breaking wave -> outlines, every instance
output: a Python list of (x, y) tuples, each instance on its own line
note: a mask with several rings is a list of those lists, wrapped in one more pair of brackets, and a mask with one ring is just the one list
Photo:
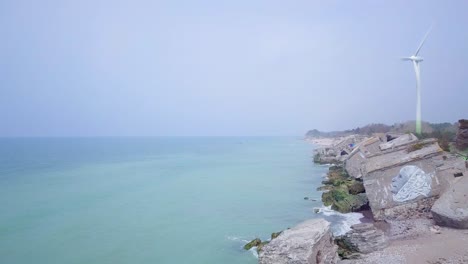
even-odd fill
[(333, 210), (332, 211), (331, 206), (323, 206), (315, 209), (319, 209), (317, 213), (322, 215), (324, 219), (325, 219), (331, 223), (331, 229), (334, 236), (338, 236), (343, 235), (347, 232), (351, 230), (351, 226), (355, 224), (361, 223), (361, 219), (364, 218), (364, 215), (360, 213), (348, 213), (344, 214)]
[[(247, 239), (235, 236), (227, 236), (227, 239), (233, 241), (238, 242), (242, 247), (247, 243), (251, 241), (252, 240), (247, 240)], [(257, 247), (253, 247), (248, 251), (256, 258), (258, 258)]]

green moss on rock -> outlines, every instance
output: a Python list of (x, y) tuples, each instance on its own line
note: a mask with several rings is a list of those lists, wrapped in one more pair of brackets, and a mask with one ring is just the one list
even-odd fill
[(275, 232), (271, 234), (271, 239), (274, 239), (279, 236), (282, 232), (282, 231), (278, 232)]
[(270, 242), (268, 241), (264, 241), (262, 242), (258, 245), (256, 250), (258, 251), (256, 252), (259, 252), (264, 248), (262, 247)]
[(335, 243), (338, 247), (337, 253), (341, 259), (355, 259), (360, 258), (360, 253), (358, 253), (358, 249), (347, 241), (348, 240), (343, 239), (343, 236), (338, 236), (340, 237), (335, 238)]
[(350, 194), (354, 194), (355, 195), (360, 193), (364, 193), (365, 191), (365, 189), (363, 184), (361, 181), (353, 180), (355, 181), (351, 181), (347, 186)]
[(245, 245), (244, 244), (244, 248), (245, 250), (249, 250), (253, 247), (257, 247), (263, 242), (258, 238), (256, 238), (254, 239)]
[(368, 208), (368, 202), (364, 187), (361, 181), (352, 178), (344, 171), (342, 167), (336, 166), (331, 166), (327, 175), (328, 180), (323, 182), (325, 186), (319, 189), (324, 190), (325, 189), (329, 191), (322, 193), (322, 201), (326, 207), (332, 205), (332, 209), (343, 213), (360, 211)]

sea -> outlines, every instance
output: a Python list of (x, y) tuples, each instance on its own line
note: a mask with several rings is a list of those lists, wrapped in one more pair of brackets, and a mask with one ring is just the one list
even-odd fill
[(98, 137), (94, 138), (0, 138), (0, 263), (11, 264), (77, 264), (194, 263), (253, 264), (258, 262), (255, 249), (248, 251), (243, 249), (244, 244), (254, 238), (268, 239), (271, 233), (283, 230), (307, 219), (324, 218), (331, 222), (334, 234), (342, 234), (361, 218), (361, 213), (341, 214), (321, 205), (321, 192), (317, 191), (328, 169), (328, 165), (317, 165), (312, 162), (313, 145), (298, 137)]

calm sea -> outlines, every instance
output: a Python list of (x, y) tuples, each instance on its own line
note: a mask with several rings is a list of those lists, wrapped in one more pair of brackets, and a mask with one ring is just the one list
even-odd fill
[[(246, 241), (257, 237), (268, 238), (270, 233), (284, 229), (308, 218), (325, 217), (334, 223), (336, 231), (340, 229), (349, 217), (328, 212), (316, 214), (312, 208), (321, 206), (320, 193), (316, 191), (328, 167), (314, 165), (311, 161), (313, 146), (298, 138), (204, 137), (153, 138), (0, 138), (0, 263), (10, 264), (73, 263), (101, 264), (136, 263), (204, 263), (257, 263), (254, 252), (241, 249)], [(318, 201), (303, 200), (307, 196)]]

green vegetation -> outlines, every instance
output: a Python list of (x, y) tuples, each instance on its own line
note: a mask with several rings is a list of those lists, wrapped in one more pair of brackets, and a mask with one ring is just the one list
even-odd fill
[(419, 150), (425, 147), (426, 146), (432, 144), (429, 142), (418, 142), (408, 147), (407, 150), (408, 153)]
[(314, 163), (320, 163), (320, 154), (318, 153), (316, 153), (313, 158)]
[(260, 243), (257, 247), (257, 252), (260, 252), (263, 248), (263, 246), (269, 243), (269, 241), (264, 241)]
[(322, 182), (325, 186), (318, 188), (321, 190), (329, 190), (322, 194), (322, 201), (326, 207), (331, 205), (332, 209), (343, 213), (359, 211), (368, 208), (368, 202), (364, 187), (361, 181), (355, 179), (350, 177), (341, 166), (331, 166), (327, 175), (329, 179)]
[(338, 254), (341, 259), (353, 259), (357, 257), (358, 257), (359, 254), (355, 253), (357, 252), (357, 248), (356, 248), (345, 240), (343, 237), (339, 237), (335, 238), (335, 243), (338, 247)]
[(278, 231), (280, 232), (273, 232), (271, 235), (271, 240), (269, 241), (261, 241), (261, 239), (257, 238), (254, 239), (245, 245), (244, 244), (244, 249), (246, 250), (250, 250), (251, 248), (256, 247), (257, 252), (260, 252), (266, 244), (267, 244), (272, 240), (278, 237), (282, 232), (283, 231)]
[(445, 151), (450, 152), (450, 143), (453, 142), (456, 135), (456, 131), (446, 130), (435, 130), (431, 133), (422, 133), (421, 138), (421, 139), (430, 138), (436, 138), (438, 142), (440, 147)]
[(282, 232), (282, 231), (278, 232), (275, 232), (271, 234), (271, 239), (274, 239), (279, 236)]
[(258, 238), (256, 238), (254, 239), (245, 245), (244, 244), (244, 248), (245, 250), (249, 250), (253, 247), (257, 247), (263, 242)]
[[(310, 138), (317, 137), (334, 137), (345, 136), (353, 134), (368, 135), (375, 133), (404, 133), (409, 132), (414, 133), (416, 129), (415, 121), (409, 121), (404, 123), (397, 123), (393, 125), (380, 124), (380, 123), (375, 124), (371, 124), (353, 129), (341, 131), (325, 132), (320, 131), (316, 129), (311, 130), (307, 132), (305, 136)], [(448, 142), (452, 141), (457, 129), (457, 125), (448, 122), (442, 123), (434, 123), (422, 122), (422, 134), (417, 136), (427, 137), (442, 138), (448, 139)]]

